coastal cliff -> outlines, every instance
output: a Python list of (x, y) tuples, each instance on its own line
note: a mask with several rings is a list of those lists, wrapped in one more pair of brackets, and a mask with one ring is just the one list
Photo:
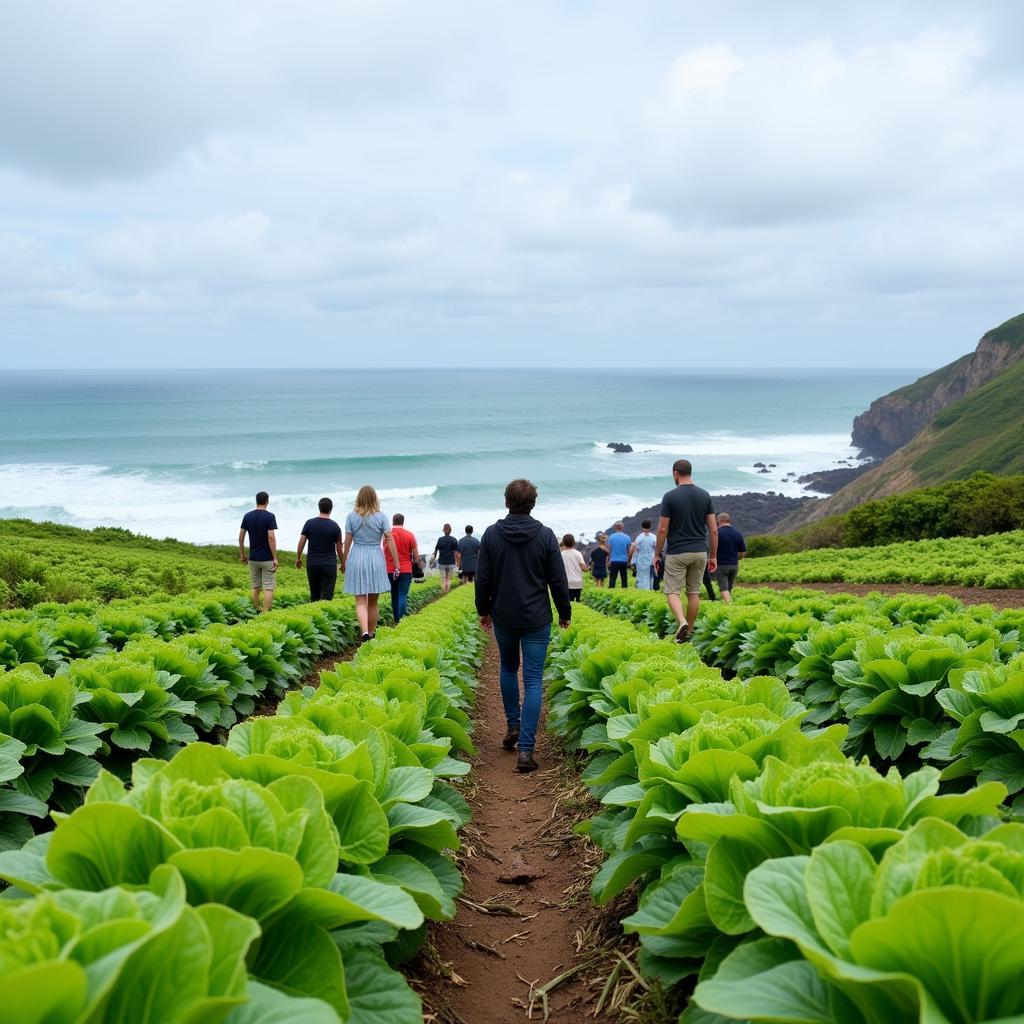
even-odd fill
[(995, 378), (1024, 356), (1024, 313), (986, 333), (981, 339), (976, 350), (904, 387), (874, 401), (869, 409), (855, 418), (852, 435), (853, 444), (866, 456), (878, 459), (884, 458), (908, 443), (942, 411)]
[[(1024, 315), (1018, 316), (986, 334), (975, 352), (875, 402), (854, 428), (854, 444), (886, 444), (902, 442), (899, 447), (826, 499), (810, 502), (779, 521), (769, 532), (784, 533), (837, 514), (844, 513), (866, 501), (959, 479), (978, 471), (1004, 475), (1024, 472)], [(907, 441), (901, 439), (927, 413), (934, 409), (927, 420)]]

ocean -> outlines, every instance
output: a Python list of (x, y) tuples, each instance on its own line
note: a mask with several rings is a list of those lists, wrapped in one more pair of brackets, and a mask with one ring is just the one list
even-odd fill
[[(875, 398), (919, 376), (911, 370), (693, 372), (641, 373), (567, 370), (450, 370), (423, 371), (6, 371), (0, 378), (0, 517), (25, 517), (82, 526), (120, 526), (142, 534), (205, 543), (231, 543), (257, 489), (269, 491), (282, 545), (291, 548), (320, 496), (331, 496), (342, 516), (362, 483), (377, 487), (385, 513), (404, 512), (407, 525), (427, 543), (450, 521), (459, 535), (468, 522), (479, 531), (503, 514), (503, 488), (508, 479), (527, 475), (541, 490), (536, 515), (558, 531), (590, 536), (616, 519), (656, 502), (671, 485), (671, 464), (679, 456), (693, 460), (696, 480), (714, 493), (772, 490), (791, 495), (807, 493), (789, 475), (824, 469), (856, 456), (850, 445), (851, 420)], [(631, 444), (635, 451), (620, 455), (606, 447), (611, 441)], [(770, 465), (769, 473), (757, 472), (755, 461)]]

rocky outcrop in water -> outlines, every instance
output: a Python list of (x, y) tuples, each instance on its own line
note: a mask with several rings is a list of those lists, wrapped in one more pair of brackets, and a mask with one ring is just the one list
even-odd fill
[(798, 477), (797, 482), (804, 485), (807, 490), (822, 494), (832, 494), (869, 470), (876, 463), (868, 462), (861, 465), (813, 472)]

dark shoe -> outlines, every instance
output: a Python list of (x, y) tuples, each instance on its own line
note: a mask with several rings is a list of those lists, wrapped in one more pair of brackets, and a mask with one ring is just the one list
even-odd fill
[(364, 643), (368, 642), (371, 638), (371, 636), (368, 632), (364, 632), (360, 638), (360, 643)]
[(511, 751), (515, 749), (520, 735), (520, 731), (518, 727), (508, 727), (507, 731), (501, 743), (502, 747), (506, 750)]
[(517, 758), (516, 771), (520, 773), (529, 773), (538, 769), (538, 764), (534, 758), (532, 751), (519, 751)]
[(684, 622), (677, 630), (675, 636), (675, 641), (682, 644), (688, 642), (691, 638), (691, 634), (689, 633), (688, 624)]
[(370, 633), (368, 638), (373, 641), (376, 637), (376, 630), (371, 633)]

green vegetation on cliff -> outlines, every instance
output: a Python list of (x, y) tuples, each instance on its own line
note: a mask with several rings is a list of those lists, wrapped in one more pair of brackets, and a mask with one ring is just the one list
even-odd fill
[[(1024, 362), (1019, 362), (989, 383), (937, 415), (922, 441), (926, 441), (910, 462), (914, 471), (927, 479), (940, 481), (963, 476), (975, 470), (999, 473), (1024, 473)], [(1024, 337), (1024, 323), (1019, 333)]]
[[(940, 386), (944, 384), (970, 363), (976, 353), (968, 353), (951, 363), (893, 392), (892, 396), (915, 402), (925, 400)], [(1008, 345), (1015, 350), (1024, 347), (1024, 313), (1005, 322), (998, 327), (986, 333), (984, 340), (990, 343)]]

